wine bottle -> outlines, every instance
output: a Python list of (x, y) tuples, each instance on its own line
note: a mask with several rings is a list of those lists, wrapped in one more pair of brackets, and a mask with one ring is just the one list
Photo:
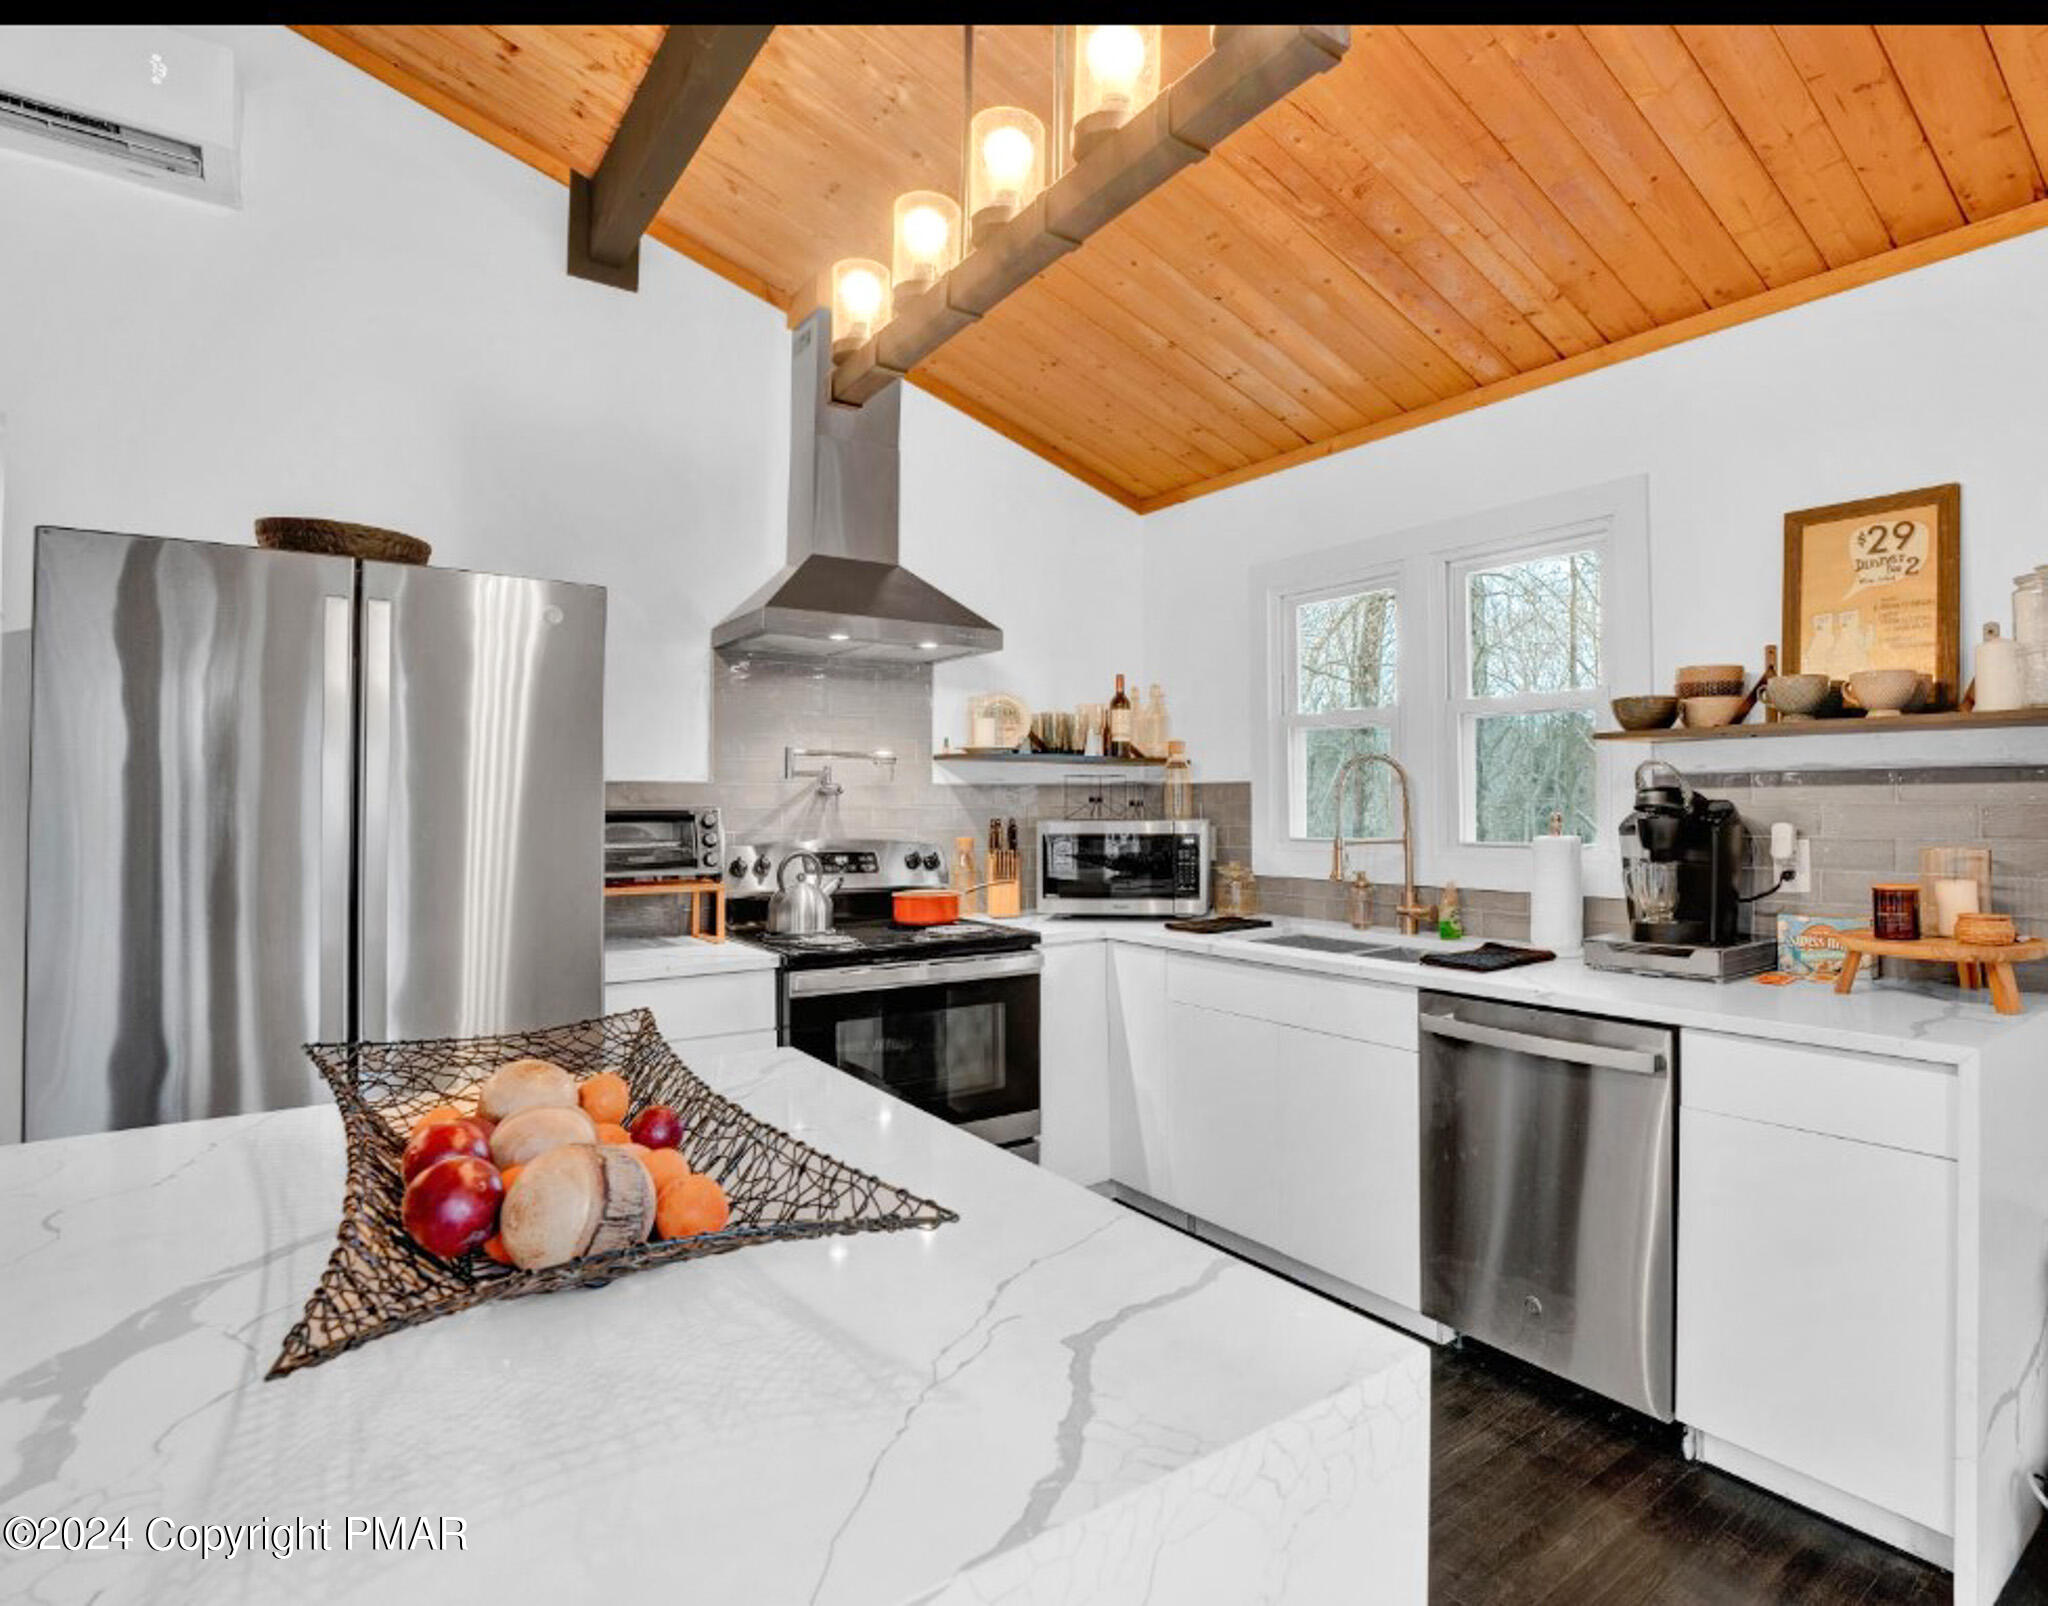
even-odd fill
[(1132, 729), (1132, 704), (1125, 688), (1125, 677), (1118, 673), (1114, 695), (1108, 707), (1106, 726), (1105, 755), (1114, 758), (1129, 758), (1133, 756)]

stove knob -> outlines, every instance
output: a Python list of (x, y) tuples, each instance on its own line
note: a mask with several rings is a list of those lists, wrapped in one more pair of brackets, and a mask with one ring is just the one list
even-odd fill
[(904, 866), (907, 871), (916, 871), (922, 862), (920, 856), (915, 850), (906, 854), (904, 860)]
[(708, 809), (703, 811), (700, 817), (703, 826), (708, 830), (715, 830), (719, 820), (719, 811), (715, 809)]
[(768, 858), (764, 856), (756, 859), (754, 867), (754, 873), (756, 877), (765, 880), (770, 876), (773, 866)]
[(926, 852), (921, 859), (924, 870), (935, 872), (941, 868), (941, 859), (935, 852)]
[(736, 858), (729, 866), (729, 873), (735, 878), (745, 878), (748, 873), (749, 867), (748, 861), (743, 858)]

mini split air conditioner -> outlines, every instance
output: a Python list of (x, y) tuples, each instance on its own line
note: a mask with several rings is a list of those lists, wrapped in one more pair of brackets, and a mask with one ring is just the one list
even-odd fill
[(0, 28), (0, 147), (125, 177), (176, 193), (225, 205), (239, 205), (239, 110), (234, 55), (228, 47), (161, 25), (91, 27), (36, 25)]

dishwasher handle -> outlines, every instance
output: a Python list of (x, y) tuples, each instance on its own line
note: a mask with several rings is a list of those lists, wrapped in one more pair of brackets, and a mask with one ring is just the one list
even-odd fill
[(1421, 1014), (1420, 1027), (1427, 1034), (1548, 1059), (1648, 1075), (1662, 1075), (1666, 1067), (1663, 1053), (1576, 1042), (1465, 1021), (1455, 1015)]

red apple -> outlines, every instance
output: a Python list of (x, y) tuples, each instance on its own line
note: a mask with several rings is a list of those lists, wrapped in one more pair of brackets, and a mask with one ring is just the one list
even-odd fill
[(639, 1113), (628, 1128), (629, 1134), (633, 1141), (649, 1149), (673, 1149), (679, 1146), (683, 1133), (680, 1121), (675, 1111), (666, 1105), (650, 1105)]
[(423, 1249), (446, 1258), (458, 1257), (481, 1245), (494, 1231), (505, 1190), (499, 1172), (489, 1162), (470, 1155), (450, 1155), (430, 1164), (408, 1183), (403, 1198), (402, 1219), (407, 1232)]
[(482, 1124), (467, 1118), (439, 1122), (414, 1132), (404, 1150), (401, 1167), (403, 1179), (408, 1183), (428, 1166), (452, 1155), (468, 1155), (486, 1160), (490, 1158), (489, 1134)]

